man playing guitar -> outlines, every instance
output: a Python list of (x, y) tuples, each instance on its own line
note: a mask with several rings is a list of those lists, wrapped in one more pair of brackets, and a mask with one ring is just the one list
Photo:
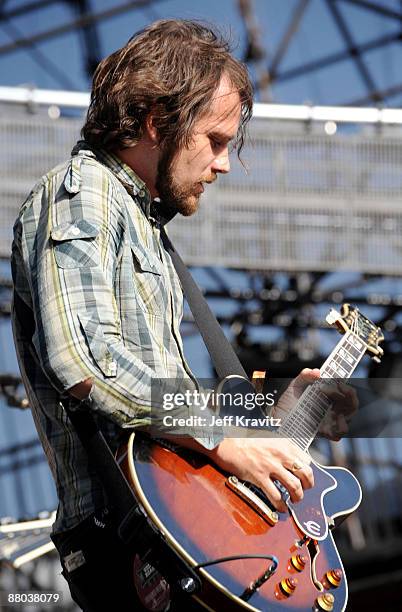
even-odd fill
[[(82, 132), (83, 140), (78, 142), (70, 159), (41, 178), (25, 201), (15, 225), (12, 262), (14, 286), (13, 329), (19, 362), (35, 422), (57, 486), (59, 505), (53, 536), (73, 598), (86, 611), (143, 609), (135, 594), (128, 554), (115, 531), (112, 508), (108, 508), (100, 482), (61, 403), (71, 400), (72, 407), (91, 410), (113, 451), (132, 429), (147, 430), (151, 423), (151, 386), (156, 380), (177, 379), (193, 387), (196, 381), (184, 358), (179, 328), (182, 312), (182, 294), (178, 278), (160, 238), (160, 228), (177, 213), (187, 216), (196, 213), (204, 186), (230, 171), (229, 149), (241, 150), (246, 125), (252, 114), (252, 88), (245, 66), (231, 55), (228, 43), (209, 27), (181, 19), (154, 22), (100, 63), (94, 75), (90, 107)], [(275, 479), (288, 489), (292, 503), (303, 499), (303, 491), (314, 485), (308, 456), (288, 439), (258, 438), (223, 438), (217, 433), (201, 438), (190, 433), (174, 441), (207, 456), (223, 469), (260, 487), (278, 511), (285, 510)], [(357, 403), (352, 389), (338, 388), (332, 392), (333, 410), (353, 411)], [(319, 370), (304, 369), (292, 385), (307, 386), (319, 377)], [(337, 415), (338, 437), (345, 424), (342, 415)]]

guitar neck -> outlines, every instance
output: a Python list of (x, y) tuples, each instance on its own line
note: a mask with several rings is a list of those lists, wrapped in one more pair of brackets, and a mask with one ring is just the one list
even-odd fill
[[(288, 437), (303, 450), (307, 451), (314, 439), (320, 426), (331, 406), (331, 402), (321, 389), (325, 382), (321, 380), (307, 387), (294, 407), (282, 421), (282, 425), (280, 429), (280, 435)], [(367, 347), (354, 332), (349, 331), (341, 339), (320, 369), (321, 378), (328, 379), (350, 378), (364, 354)]]

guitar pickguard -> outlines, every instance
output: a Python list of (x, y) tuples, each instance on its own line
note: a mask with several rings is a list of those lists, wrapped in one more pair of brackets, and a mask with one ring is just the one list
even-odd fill
[(361, 502), (361, 488), (354, 476), (347, 469), (331, 467), (323, 467), (312, 461), (311, 466), (314, 476), (314, 488), (305, 490), (303, 499), (296, 504), (288, 502), (289, 509), (297, 525), (303, 533), (314, 540), (321, 541), (327, 538), (330, 519), (352, 512)]

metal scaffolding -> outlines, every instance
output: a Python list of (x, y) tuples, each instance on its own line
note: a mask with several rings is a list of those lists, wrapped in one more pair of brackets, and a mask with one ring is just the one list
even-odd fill
[[(376, 73), (370, 61), (370, 52), (389, 48), (400, 62), (401, 28), (402, 13), (398, 2), (393, 3), (377, 0), (325, 0), (321, 3), (314, 3), (309, 0), (281, 3), (280, 9), (285, 17), (285, 24), (274, 45), (260, 23), (267, 6), (254, 0), (232, 0), (243, 25), (243, 59), (249, 65), (254, 78), (256, 93), (261, 101), (274, 101), (276, 85), (311, 75), (346, 62), (352, 66), (365, 91), (364, 95), (350, 99), (347, 95), (339, 103), (363, 105), (369, 103), (382, 104), (388, 99), (402, 92), (402, 82), (389, 82), (386, 75)], [(50, 40), (58, 40), (69, 34), (77, 37), (80, 45), (83, 70), (89, 79), (103, 54), (103, 30), (98, 26), (120, 15), (133, 15), (133, 20), (144, 15), (153, 20), (163, 16), (164, 0), (131, 0), (106, 9), (96, 0), (42, 0), (34, 2), (28, 0), (14, 8), (10, 2), (3, 2), (0, 11), (0, 27), (10, 40), (0, 45), (0, 58), (22, 49), (54, 82), (56, 87), (75, 90), (74, 81), (66, 67), (61, 66), (44, 53), (40, 46)], [(303, 30), (314, 11), (320, 10), (327, 26), (333, 27), (341, 43), (336, 51), (326, 50), (325, 44), (316, 52), (309, 50), (309, 59), (290, 66), (288, 60), (295, 41), (303, 48), (307, 45)], [(40, 20), (49, 8), (54, 6), (64, 7), (63, 17), (50, 28), (28, 35), (20, 29), (19, 20), (22, 16), (30, 15)], [(384, 24), (385, 33), (378, 36), (363, 36), (360, 30), (356, 28), (356, 21), (370, 15), (376, 17), (380, 26)]]

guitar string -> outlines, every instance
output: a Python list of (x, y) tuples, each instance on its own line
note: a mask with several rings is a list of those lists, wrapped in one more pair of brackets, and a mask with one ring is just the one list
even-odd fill
[[(302, 450), (306, 451), (314, 439), (323, 417), (319, 421), (317, 426), (313, 427), (310, 418), (310, 429), (305, 421), (306, 413), (305, 409), (308, 403), (314, 395), (319, 393), (320, 385), (316, 384), (317, 390), (310, 394), (310, 398), (306, 396), (299, 404), (297, 408), (296, 419), (294, 414), (291, 422), (287, 416), (288, 423), (285, 422), (285, 430), (287, 434)], [(340, 343), (336, 348), (339, 353), (339, 348), (342, 344), (346, 345), (349, 342), (356, 349), (357, 355), (353, 355), (350, 350), (352, 346), (348, 346), (349, 350), (345, 348), (350, 357), (353, 358), (354, 363), (347, 363), (349, 371), (341, 368), (345, 375), (346, 379), (350, 377), (357, 366), (365, 351), (359, 351), (350, 338), (350, 334), (345, 334), (344, 341)], [(360, 338), (362, 333), (359, 327), (359, 317), (354, 317), (350, 330), (361, 342)], [(325, 367), (329, 358), (322, 368), (323, 373), (331, 374), (329, 369)], [(334, 357), (335, 364), (338, 363), (338, 353)], [(310, 415), (314, 416), (314, 412), (310, 408)], [(325, 415), (326, 410), (322, 413)], [(362, 343), (362, 347), (366, 343)], [(338, 366), (338, 374), (339, 372), (339, 364)], [(319, 414), (315, 416), (319, 417)], [(282, 434), (284, 425), (282, 428)]]

